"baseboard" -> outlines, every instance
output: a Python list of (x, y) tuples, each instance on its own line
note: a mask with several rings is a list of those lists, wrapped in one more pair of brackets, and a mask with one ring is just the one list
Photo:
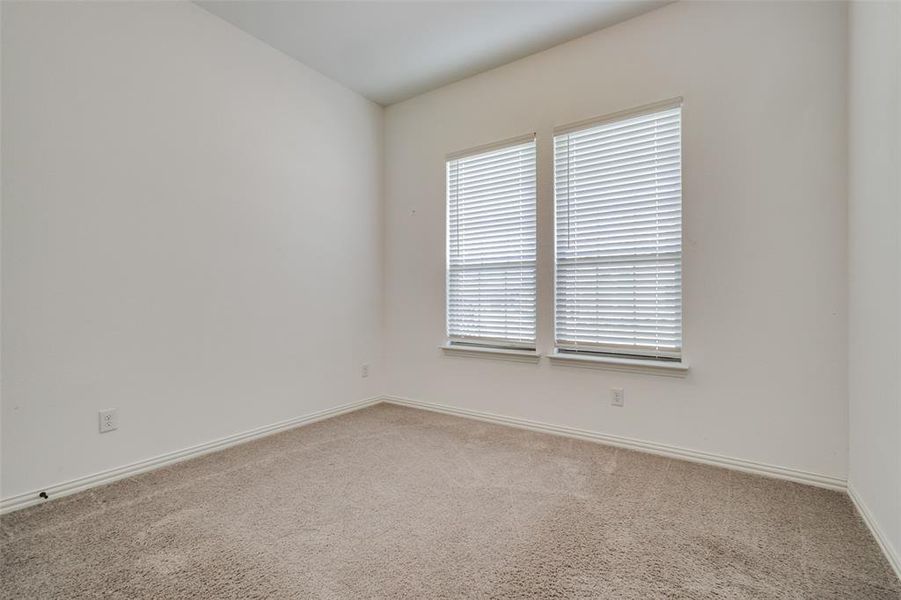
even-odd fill
[[(0, 499), (0, 515), (50, 500), (37, 496), (42, 490), (52, 499), (72, 494), (144, 472), (289, 429), (343, 414), (382, 402), (417, 408), (535, 431), (590, 441), (706, 464), (842, 491), (847, 491), (846, 481), (839, 478), (667, 445), (565, 426), (552, 424), (395, 396), (388, 395), (371, 398), (319, 411), (215, 440), (141, 461), (10, 497)], [(882, 546), (887, 548), (872, 524), (872, 519), (864, 516)], [(862, 514), (866, 511), (862, 503), (851, 495)], [(897, 567), (897, 558), (892, 556), (893, 564)]]
[(849, 482), (847, 486), (847, 492), (859, 514), (867, 526), (879, 545), (883, 553), (892, 567), (897, 577), (901, 580), (901, 556), (893, 546), (866, 504), (857, 492), (853, 485)]
[[(901, 558), (854, 487), (843, 479), (799, 470), (641, 440), (559, 425), (400, 397), (387, 395), (373, 397), (304, 415), (123, 466), (21, 494), (0, 499), (0, 515), (112, 482), (121, 479), (279, 432), (354, 411), (382, 402), (421, 409), (534, 431), (580, 439), (700, 463), (847, 492), (853, 503), (897, 575), (901, 580)], [(38, 494), (43, 490), (50, 497), (44, 500)]]
[(705, 452), (565, 426), (551, 424), (475, 410), (467, 409), (395, 396), (382, 396), (384, 402), (422, 409), (535, 431), (590, 441), (705, 464), (841, 491), (847, 491), (847, 480), (830, 476)]
[[(360, 401), (329, 408), (225, 437), (130, 464), (68, 481), (48, 486), (44, 488), (0, 499), (0, 514), (3, 514), (72, 494), (144, 472), (155, 469), (279, 432), (336, 416), (376, 404), (382, 401), (382, 397), (372, 397)], [(41, 498), (38, 494), (43, 491), (48, 495), (47, 499)]]

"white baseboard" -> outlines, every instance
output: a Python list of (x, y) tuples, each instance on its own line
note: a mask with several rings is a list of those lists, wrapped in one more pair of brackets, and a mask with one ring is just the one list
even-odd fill
[[(75, 493), (158, 468), (279, 432), (336, 416), (376, 404), (382, 401), (382, 397), (372, 397), (363, 400), (318, 411), (269, 425), (264, 426), (151, 458), (68, 481), (48, 486), (40, 490), (36, 490), (0, 499), (0, 514), (6, 513)], [(47, 493), (49, 499), (42, 499), (38, 494), (42, 491)]]
[(475, 410), (467, 409), (395, 396), (382, 396), (384, 402), (422, 409), (535, 431), (595, 442), (705, 464), (841, 491), (846, 491), (848, 483), (844, 479), (785, 467), (767, 464), (705, 452), (565, 426), (551, 424)]
[[(0, 499), (0, 514), (6, 513), (106, 484), (121, 479), (279, 432), (354, 411), (383, 402), (416, 408), (534, 431), (574, 438), (700, 463), (841, 491), (846, 491), (899, 578), (901, 578), (901, 558), (856, 490), (843, 479), (799, 470), (641, 440), (570, 427), (401, 397), (387, 395), (373, 397), (304, 415), (126, 465), (21, 494)], [(39, 498), (40, 491), (46, 492), (50, 499)]]
[(52, 499), (64, 496), (188, 459), (254, 439), (356, 410), (382, 402), (412, 407), (530, 430), (606, 444), (711, 465), (843, 491), (847, 489), (846, 480), (829, 476), (646, 441), (565, 426), (557, 425), (400, 397), (384, 395), (323, 410), (222, 438), (134, 463), (46, 487), (42, 489), (0, 499), (0, 514), (9, 512), (48, 501), (37, 496), (42, 490)]
[(860, 515), (879, 545), (883, 553), (892, 567), (897, 577), (901, 580), (901, 555), (893, 546), (887, 536), (882, 530), (878, 522), (852, 484), (849, 482), (847, 488), (848, 494)]

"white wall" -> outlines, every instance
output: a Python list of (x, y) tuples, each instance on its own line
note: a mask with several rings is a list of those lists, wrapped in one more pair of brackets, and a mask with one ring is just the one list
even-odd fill
[[(2, 495), (6, 497), (375, 394), (380, 390), (380, 210), (382, 109), (189, 3), (2, 3), (3, 316)], [(97, 430), (97, 409), (118, 407), (120, 430), (100, 436)], [(360, 379), (360, 364), (373, 363), (373, 377)]]
[[(844, 478), (847, 472), (846, 7), (838, 3), (681, 3), (675, 4), (386, 109), (386, 354), (391, 360), (386, 391), (401, 396), (599, 431)], [(684, 96), (684, 350), (692, 369), (685, 380), (552, 365), (545, 360), (537, 365), (443, 356), (438, 348), (444, 338), (444, 158), (447, 153), (536, 130), (539, 142), (539, 347), (545, 352), (552, 350), (552, 127), (677, 96)], [(609, 407), (609, 387), (625, 387), (626, 408)]]
[[(680, 3), (388, 108), (382, 148), (381, 109), (193, 6), (185, 3), (2, 4), (3, 319), (2, 493), (5, 497), (381, 392), (664, 443), (843, 478), (848, 470), (846, 150), (847, 14), (839, 3)], [(558, 125), (675, 96), (684, 96), (685, 352), (692, 369), (686, 379), (444, 356), (444, 154), (531, 131), (539, 133), (540, 288), (539, 329), (541, 351), (552, 348), (551, 130)], [(118, 406), (122, 425), (115, 433), (98, 435), (96, 410)], [(626, 387), (626, 408), (609, 407), (610, 386)], [(380, 356), (381, 325), (387, 331), (386, 366)], [(373, 364), (373, 377), (359, 378), (362, 362)], [(866, 488), (862, 469), (853, 478)]]
[(850, 261), (849, 377), (850, 391), (850, 486), (867, 507), (894, 553), (896, 565), (901, 565), (901, 170), (901, 22), (901, 4), (894, 2), (854, 2), (850, 12), (850, 75), (849, 114), (850, 118), (849, 225)]

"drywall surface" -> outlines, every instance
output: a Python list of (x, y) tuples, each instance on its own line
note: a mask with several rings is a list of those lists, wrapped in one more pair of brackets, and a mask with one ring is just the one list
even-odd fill
[[(840, 3), (683, 3), (673, 4), (615, 26), (393, 106), (386, 109), (386, 355), (391, 357), (386, 391), (399, 396), (591, 430), (843, 478), (847, 475), (847, 350), (846, 113), (847, 9)], [(539, 350), (550, 353), (553, 345), (553, 235), (552, 130), (556, 126), (680, 96), (684, 98), (684, 342), (690, 373), (683, 379), (554, 365), (543, 359), (538, 365), (443, 355), (445, 290), (445, 157), (448, 153), (531, 132), (538, 134)], [(610, 389), (625, 388), (625, 407), (610, 407)]]
[[(2, 3), (3, 281), (2, 496), (11, 496), (373, 395), (380, 390), (380, 214), (382, 109), (190, 3)], [(97, 410), (118, 408), (119, 430), (99, 435)], [(361, 363), (372, 363), (372, 377), (361, 379)]]
[(901, 5), (896, 2), (853, 2), (850, 9), (849, 184), (850, 303), (849, 308), (850, 468), (849, 483), (868, 509), (901, 565), (901, 173), (901, 14)]

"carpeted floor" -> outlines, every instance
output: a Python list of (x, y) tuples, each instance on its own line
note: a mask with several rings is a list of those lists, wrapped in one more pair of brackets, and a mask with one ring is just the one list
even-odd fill
[(515, 598), (655, 599), (660, 598), (901, 599), (901, 586), (844, 494), (599, 445), (389, 405), (380, 405), (3, 516), (0, 598), (216, 599)]

